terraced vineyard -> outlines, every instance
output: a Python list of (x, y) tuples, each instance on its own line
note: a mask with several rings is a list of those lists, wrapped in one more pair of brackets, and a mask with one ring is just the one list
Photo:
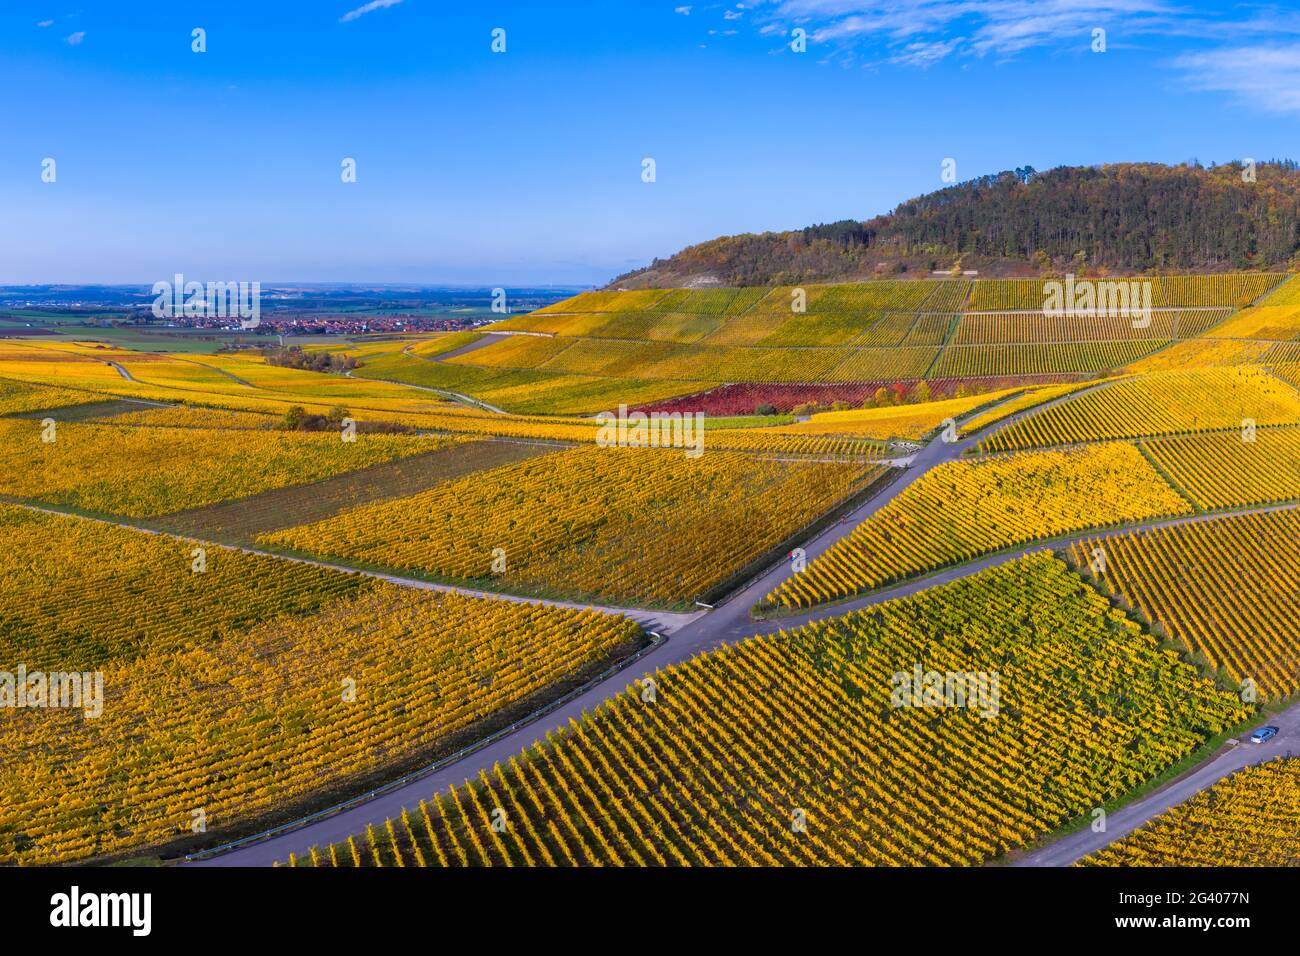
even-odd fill
[(1040, 302), (1038, 311), (969, 313), (963, 316), (953, 339), (955, 345), (998, 345), (1014, 343), (1113, 342), (1133, 339), (1166, 341), (1197, 335), (1230, 316), (1232, 309), (1176, 310), (1153, 310), (1150, 321), (1117, 315), (1044, 315)]
[(1047, 345), (1013, 345), (953, 346), (944, 350), (931, 373), (940, 377), (965, 377), (1054, 374), (1073, 372), (1109, 372), (1120, 369), (1146, 355), (1171, 343), (1164, 340), (1136, 340), (1115, 342), (1058, 343)]
[[(1197, 676), (1050, 557), (1040, 555), (913, 598), (779, 635), (756, 638), (655, 674), (542, 745), (347, 842), (306, 852), (295, 862), (344, 865), (478, 866), (483, 865), (970, 865), (1001, 856), (1158, 772), (1245, 713), (1238, 701)], [(897, 691), (916, 669), (997, 675), (999, 691), (965, 707), (900, 706)]]
[[(1238, 307), (1267, 293), (1288, 277), (1283, 275), (1263, 273), (1245, 273), (1199, 276), (1160, 276), (1126, 280), (1150, 284), (1152, 305), (1158, 308), (1173, 307)], [(975, 282), (969, 307), (972, 311), (1041, 310), (1047, 297), (1046, 282), (1059, 280), (1024, 279), (1020, 280), (984, 280)]]
[[(981, 379), (1003, 377), (1090, 375), (1115, 371), (1232, 325), (1234, 312), (1273, 291), (1286, 276), (1253, 273), (1221, 276), (1156, 277), (1136, 280), (1151, 286), (1151, 316), (1078, 313), (1059, 315), (1045, 311), (1044, 280), (877, 280), (849, 285), (788, 286), (771, 289), (708, 289), (585, 293), (534, 314), (505, 319), (492, 327), (500, 340), (450, 360), (464, 374), (540, 376), (535, 382), (588, 377), (678, 384), (677, 395), (698, 391), (700, 382), (795, 384), (873, 381), (915, 382), (925, 378)], [(497, 390), (492, 378), (480, 383), (489, 393)]]

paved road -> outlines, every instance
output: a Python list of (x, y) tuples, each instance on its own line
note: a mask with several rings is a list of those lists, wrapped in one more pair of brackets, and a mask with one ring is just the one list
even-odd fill
[[(688, 659), (719, 645), (799, 623), (798, 617), (756, 625), (749, 616), (750, 608), (790, 574), (789, 564), (783, 560), (763, 572), (723, 603), (673, 632), (670, 639), (641, 658), (634, 666), (602, 680), (560, 708), (463, 758), (415, 781), (302, 828), (190, 864), (209, 866), (265, 866), (286, 858), (290, 852), (305, 853), (312, 845), (326, 846), (400, 814), (401, 810), (433, 795), (525, 750), (548, 731), (561, 728), (625, 689), (639, 676)], [(821, 532), (803, 547), (809, 560), (813, 560), (896, 497), (906, 487), (939, 464), (956, 460), (983, 437), (978, 433), (951, 443), (934, 440), (916, 452), (911, 467), (902, 470), (889, 485), (840, 521)], [(852, 602), (860, 608), (929, 588), (942, 580), (963, 577), (1014, 557), (1009, 555), (970, 564), (934, 578), (904, 584)], [(1032, 409), (1036, 411), (1091, 390), (1085, 389)], [(821, 616), (832, 616), (852, 609), (848, 605), (820, 612)], [(1027, 410), (1007, 418), (1007, 424), (1031, 412)]]
[(1218, 755), (1149, 795), (1107, 816), (1106, 832), (1094, 833), (1090, 827), (1068, 835), (1045, 847), (1014, 861), (1011, 865), (1021, 867), (1057, 867), (1068, 866), (1122, 838), (1157, 816), (1197, 795), (1231, 774), (1248, 766), (1262, 763), (1291, 752), (1300, 753), (1300, 703), (1277, 715), (1260, 721), (1258, 726), (1273, 725), (1281, 728), (1281, 733), (1267, 744), (1257, 745), (1249, 743), (1247, 733), (1236, 747), (1225, 747)]

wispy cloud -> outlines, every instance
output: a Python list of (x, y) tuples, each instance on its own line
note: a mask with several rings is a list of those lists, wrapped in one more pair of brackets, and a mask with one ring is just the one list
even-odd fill
[(85, 31), (78, 31), (71, 34), (66, 38), (66, 42), (70, 45), (76, 46), (82, 43), (86, 35)]
[[(1154, 32), (1180, 16), (1182, 9), (1162, 0), (952, 0), (768, 0), (772, 18), (811, 25), (810, 36), (815, 42), (839, 42), (874, 39), (890, 47), (903, 47), (916, 42), (948, 44), (950, 53), (1013, 55), (1028, 48), (1063, 42), (1086, 47), (1092, 28), (1123, 24), (1130, 33)], [(953, 33), (959, 34), (960, 43), (953, 42)]]
[(675, 8), (674, 12), (681, 15), (688, 16), (691, 14), (693, 7), (688, 5), (680, 6)]
[(907, 44), (898, 52), (890, 58), (890, 63), (918, 67), (926, 67), (947, 57), (964, 42), (965, 37), (956, 37), (949, 40), (939, 41), (918, 41)]
[(1300, 18), (1266, 3), (1245, 7), (1224, 7), (1221, 14), (1173, 0), (751, 0), (760, 34), (785, 36), (795, 26), (806, 28), (810, 41), (824, 46), (824, 61), (864, 62), (875, 67), (886, 64), (924, 68), (956, 56), (1009, 59), (1034, 48), (1088, 51), (1094, 29), (1105, 29), (1111, 48), (1159, 39), (1185, 41), (1189, 51), (1165, 63), (1180, 70), (1189, 89), (1233, 93), (1246, 102), (1275, 113), (1300, 110), (1300, 49)]
[(371, 12), (400, 4), (404, 0), (373, 0), (357, 8), (346, 13), (340, 18), (339, 23), (345, 23), (355, 20)]
[(1184, 54), (1173, 61), (1173, 66), (1182, 72), (1186, 84), (1194, 90), (1229, 93), (1245, 105), (1273, 113), (1300, 113), (1300, 44), (1293, 43), (1224, 48), (1208, 51)]
[(47, 28), (53, 25), (55, 21), (51, 19), (48, 19), (37, 22), (37, 26), (41, 28)]

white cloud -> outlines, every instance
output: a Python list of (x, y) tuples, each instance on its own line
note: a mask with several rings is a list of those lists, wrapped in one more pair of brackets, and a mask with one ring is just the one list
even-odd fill
[(45, 20), (39, 21), (36, 25), (41, 28), (46, 28), (51, 26), (54, 24), (54, 20), (49, 19)]
[(83, 41), (86, 35), (85, 31), (78, 31), (71, 34), (66, 38), (66, 42), (70, 45), (80, 45)]
[(1181, 71), (1188, 86), (1193, 90), (1229, 93), (1243, 104), (1273, 113), (1300, 113), (1300, 44), (1291, 43), (1228, 48), (1182, 55), (1173, 61), (1173, 66)]
[(1011, 55), (1031, 47), (1057, 43), (1073, 43), (1086, 49), (1091, 28), (1122, 23), (1130, 33), (1153, 32), (1179, 17), (1181, 9), (1163, 0), (962, 0), (770, 0), (773, 16), (783, 21), (810, 21), (810, 37), (819, 42), (877, 39), (891, 46), (915, 42), (950, 43), (954, 32), (962, 34), (963, 44), (953, 44), (950, 53), (965, 48), (977, 54)]
[(686, 16), (690, 16), (693, 6), (677, 6), (674, 11), (675, 13)]
[(1300, 19), (1283, 16), (1268, 6), (1254, 7), (1250, 15), (1233, 14), (1229, 19), (1198, 12), (1176, 0), (761, 0), (759, 22), (806, 27), (812, 40), (844, 47), (877, 44), (888, 54), (903, 56), (903, 48), (912, 43), (948, 43), (960, 36), (948, 54), (1012, 56), (1035, 47), (1055, 46), (1087, 51), (1093, 28), (1103, 27), (1115, 38), (1182, 37), (1221, 43), (1226, 37), (1257, 38), (1300, 35)]
[(925, 68), (947, 57), (964, 41), (965, 37), (956, 37), (946, 41), (919, 41), (907, 44), (896, 54), (889, 61), (896, 64)]
[(371, 2), (366, 3), (362, 6), (350, 11), (346, 13), (340, 18), (339, 23), (345, 23), (355, 20), (366, 14), (377, 10), (394, 6), (400, 4), (404, 0), (371, 0)]
[(1094, 28), (1106, 29), (1111, 49), (1154, 41), (1186, 40), (1187, 52), (1163, 64), (1181, 71), (1188, 89), (1232, 93), (1243, 103), (1277, 113), (1300, 113), (1300, 19), (1269, 3), (1208, 12), (1205, 6), (1174, 0), (749, 0), (760, 34), (785, 35), (796, 25), (807, 30), (809, 39), (828, 50), (824, 60), (848, 64), (862, 58), (871, 66), (887, 64), (924, 68), (955, 57), (1007, 59), (1037, 47), (1088, 53)]
[(725, 20), (734, 20), (742, 18), (745, 14), (741, 11), (735, 10), (726, 10), (723, 15)]

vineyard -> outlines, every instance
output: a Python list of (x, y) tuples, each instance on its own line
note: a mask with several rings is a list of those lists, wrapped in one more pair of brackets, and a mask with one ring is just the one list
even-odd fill
[(1270, 343), (1211, 338), (1200, 338), (1180, 341), (1165, 349), (1129, 364), (1126, 370), (1134, 373), (1182, 371), (1217, 366), (1249, 365), (1264, 362), (1271, 348)]
[[(883, 388), (887, 400), (897, 404), (900, 385), (903, 401), (909, 403), (919, 401), (916, 391), (917, 383), (908, 385), (896, 379), (878, 379), (873, 381), (784, 385), (780, 384), (744, 383), (720, 386), (706, 391), (641, 405), (636, 409), (645, 412), (657, 411), (665, 413), (702, 411), (710, 417), (752, 415), (758, 407), (769, 405), (780, 413), (788, 413), (798, 406), (810, 404), (828, 408), (838, 401), (857, 408), (875, 402), (876, 394)], [(1028, 377), (925, 380), (931, 400), (941, 400), (973, 394), (985, 394), (1028, 385), (1054, 384), (1073, 377), (1057, 375)]]
[(1252, 434), (1244, 431), (1145, 442), (1142, 447), (1155, 463), (1202, 509), (1210, 510), (1300, 500), (1300, 427), (1261, 429)]
[(1021, 420), (991, 435), (980, 447), (985, 451), (1003, 451), (1110, 439), (1148, 437), (1230, 430), (1239, 432), (1247, 421), (1263, 426), (1300, 422), (1300, 391), (1266, 370), (1249, 366), (1147, 375), (1110, 384)]
[(1244, 768), (1181, 806), (1175, 807), (1146, 826), (1079, 863), (1084, 866), (1161, 867), (1294, 867), (1300, 864), (1300, 759), (1276, 759), (1259, 766)]
[[(362, 784), (370, 776), (428, 756), (472, 728), (635, 644), (640, 629), (620, 617), (406, 590), (329, 571), (214, 549), (205, 573), (192, 573), (189, 545), (92, 523), (4, 508), (0, 515), (5, 528), (4, 658), (47, 668), (98, 669), (103, 673), (103, 715), (86, 720), (79, 711), (8, 710), (0, 714), (0, 862), (41, 863), (106, 856), (192, 837), (196, 810), (212, 833), (227, 832), (304, 800)], [(51, 582), (48, 569), (35, 570), (36, 558), (52, 546), (60, 549), (64, 582)]]
[[(878, 280), (850, 285), (815, 285), (766, 289), (701, 289), (586, 293), (533, 314), (495, 322), (492, 331), (516, 333), (450, 360), (441, 376), (462, 376), (462, 385), (503, 400), (500, 376), (527, 376), (509, 399), (511, 410), (539, 410), (526, 398), (529, 385), (550, 387), (556, 377), (656, 382), (680, 395), (700, 391), (701, 382), (722, 382), (742, 388), (879, 381), (914, 383), (923, 379), (994, 379), (1105, 374), (1145, 361), (1157, 362), (1168, 349), (1220, 340), (1200, 337), (1237, 335), (1250, 314), (1271, 308), (1277, 322), (1295, 321), (1286, 306), (1253, 306), (1286, 276), (1251, 274), (1141, 278), (1152, 298), (1150, 315), (1047, 311), (1044, 280)], [(567, 411), (583, 407), (577, 394), (561, 402)], [(1284, 288), (1265, 301), (1280, 301)], [(1285, 338), (1300, 336), (1300, 324)], [(421, 369), (421, 381), (434, 374)], [(677, 397), (666, 390), (658, 399)]]
[[(1283, 274), (1245, 273), (1196, 276), (1171, 276), (1145, 277), (1133, 280), (1150, 286), (1152, 305), (1158, 308), (1182, 307), (1186, 308), (1239, 307), (1264, 295), (1288, 278)], [(1063, 280), (1026, 279), (1022, 280), (980, 280), (975, 282), (969, 305), (971, 311), (1041, 310), (1047, 298), (1046, 282)]]
[(0, 420), (0, 493), (105, 513), (139, 517), (156, 516), (289, 485), (307, 483), (364, 467), (437, 448), (437, 439), (387, 435), (358, 434), (354, 442), (341, 441), (341, 435), (251, 431), (241, 432), (238, 441), (229, 440), (229, 433), (195, 428), (141, 428), (113, 425), (59, 424), (53, 433), (38, 421)]
[[(31, 669), (81, 670), (112, 662), (166, 654), (206, 640), (214, 633), (268, 620), (281, 613), (306, 614), (333, 600), (358, 595), (370, 587), (366, 579), (299, 564), (272, 562), (232, 550), (210, 549), (204, 557), (205, 572), (194, 573), (196, 543), (123, 530), (106, 524), (0, 504), (0, 525), (5, 543), (0, 555), (6, 587), (3, 594), (5, 627), (0, 629), (0, 661), (27, 663)], [(46, 552), (60, 554), (59, 562), (39, 561)], [(141, 601), (148, 601), (148, 614), (141, 613)]]
[(531, 592), (664, 605), (688, 603), (842, 501), (880, 479), (881, 467), (850, 462), (781, 461), (728, 452), (709, 452), (694, 460), (675, 450), (581, 448), (523, 462), (441, 485), (421, 494), (352, 509), (324, 521), (261, 536), (261, 543), (441, 578), (510, 587)]
[(281, 423), (271, 414), (186, 406), (164, 406), (145, 408), (116, 414), (96, 421), (122, 426), (131, 425), (159, 428), (171, 428), (275, 430)]
[(45, 387), (0, 379), (0, 416), (11, 416), (78, 406), (88, 404), (94, 401), (95, 397), (84, 392), (54, 387)]
[[(156, 859), (218, 846), (358, 795), (359, 830), (349, 840), (306, 820), (296, 866), (981, 865), (1032, 847), (1097, 806), (1131, 797), (1267, 707), (1286, 707), (1300, 690), (1300, 283), (1275, 274), (1151, 277), (1151, 324), (1115, 316), (1044, 312), (1045, 279), (875, 279), (854, 284), (588, 292), (554, 306), (454, 333), (320, 336), (294, 349), (150, 352), (58, 333), (0, 342), (0, 676), (21, 667), (103, 674), (104, 711), (0, 707), (0, 865)], [(1287, 824), (1293, 772), (1277, 763), (1239, 776), (1093, 858), (1090, 863), (1200, 862), (1218, 847), (1234, 859), (1290, 860), (1288, 844), (1258, 845)], [(705, 417), (689, 449), (610, 439), (604, 415), (629, 410)], [(364, 795), (455, 752), (424, 796), (390, 821)], [(1244, 806), (1268, 798), (1278, 806), (1255, 825), (1209, 826), (1207, 806)], [(268, 863), (298, 839), (281, 834), (232, 851)], [(897, 698), (938, 674), (937, 698)]]
[(1075, 372), (1108, 372), (1122, 368), (1169, 343), (1163, 340), (1136, 340), (1132, 341), (1016, 345), (952, 346), (942, 352), (932, 374), (939, 377), (958, 377), (1060, 374)]
[(433, 451), (358, 470), (307, 485), (275, 489), (245, 498), (169, 514), (153, 522), (169, 531), (203, 538), (253, 543), (257, 535), (329, 518), (347, 509), (375, 502), (405, 497), (423, 492), (441, 483), (554, 452), (555, 446), (486, 440), (450, 442)]
[(895, 438), (920, 439), (939, 429), (943, 425), (988, 404), (996, 403), (1016, 393), (1016, 389), (989, 394), (920, 403), (911, 406), (885, 407), (857, 410), (833, 411), (815, 414), (806, 421), (777, 427), (773, 431), (784, 435), (821, 436), (839, 435), (883, 439)]
[(1213, 331), (1213, 335), (1220, 338), (1256, 341), (1269, 341), (1288, 342), (1300, 337), (1300, 304), (1282, 305), (1273, 305), (1274, 297), (1270, 297), (1265, 303), (1242, 311), (1230, 321)]
[[(1078, 391), (1097, 386), (1096, 381), (1053, 386), (1045, 386), (1028, 389), (1013, 400), (1002, 402), (990, 409), (963, 422), (963, 430), (968, 433), (974, 433), (990, 427), (1029, 409), (1052, 402)], [(987, 450), (986, 445), (980, 444), (979, 451)]]
[[(1050, 557), (1039, 555), (915, 597), (794, 631), (749, 640), (654, 674), (543, 744), (346, 842), (303, 852), (294, 863), (347, 866), (459, 866), (972, 865), (998, 858), (1149, 778), (1245, 714), (1237, 700), (1196, 675)], [(975, 706), (898, 706), (893, 687), (918, 666), (936, 672), (989, 673), (998, 676), (998, 718)]]
[(955, 345), (998, 345), (1022, 343), (1046, 344), (1068, 342), (1112, 342), (1134, 339), (1174, 340), (1198, 335), (1229, 316), (1231, 309), (1208, 309), (1204, 310), (1153, 310), (1150, 322), (1117, 315), (1046, 315), (1041, 312), (969, 313), (963, 316), (953, 339)]
[(787, 611), (836, 601), (909, 577), (1028, 542), (1089, 528), (1190, 513), (1191, 509), (1131, 444), (1113, 443), (1056, 451), (948, 463), (934, 468), (810, 564), (805, 572), (789, 578), (763, 601), (762, 609)]
[(1080, 567), (1092, 568), (1098, 580), (1173, 638), (1204, 658), (1215, 670), (1223, 668), (1238, 685), (1251, 680), (1259, 698), (1288, 696), (1300, 689), (1300, 511), (1291, 510), (1231, 517), (1080, 541), (1071, 551)]

